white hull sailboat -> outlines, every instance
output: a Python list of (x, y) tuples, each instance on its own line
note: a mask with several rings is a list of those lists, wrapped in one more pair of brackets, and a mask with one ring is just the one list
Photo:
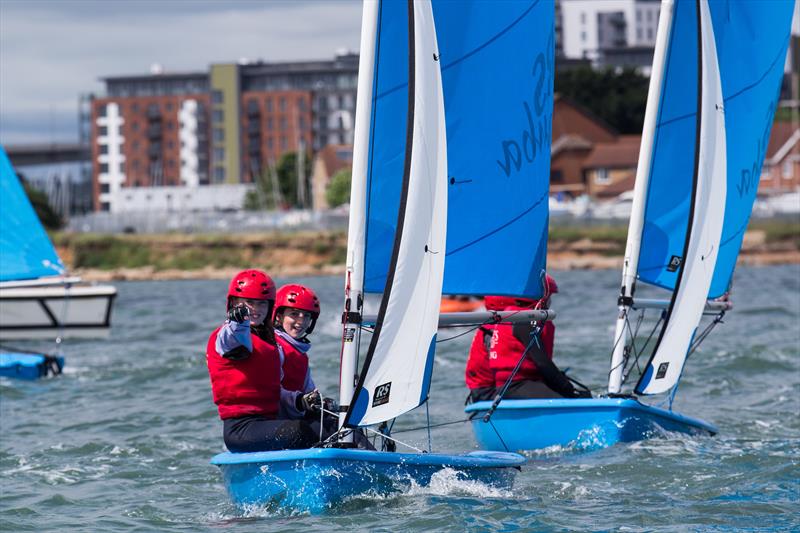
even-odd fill
[[(115, 287), (82, 283), (80, 278), (67, 276), (63, 264), (39, 220), (4, 150), (0, 147), (0, 197), (3, 203), (0, 212), (0, 341), (25, 339), (60, 339), (72, 337), (104, 337), (109, 333), (112, 306), (116, 293)], [(59, 355), (53, 356), (62, 363), (54, 366), (49, 363), (54, 360), (42, 354), (32, 354), (16, 349), (4, 347), (0, 355), (0, 375), (33, 378), (46, 374), (48, 369), (61, 367), (63, 360)]]
[[(488, 449), (518, 451), (557, 446), (576, 449), (595, 448), (675, 432), (714, 435), (714, 425), (672, 412), (672, 402), (688, 358), (732, 306), (729, 295), (735, 264), (753, 205), (783, 73), (794, 2), (717, 2), (706, 0), (663, 0), (628, 234), (607, 396), (595, 399), (559, 400), (502, 400), (496, 406), (487, 401), (468, 406), (477, 441)], [(638, 283), (670, 290), (670, 297), (661, 301), (645, 300), (634, 294)], [(641, 327), (646, 310), (655, 309), (658, 318), (649, 336)], [(641, 399), (651, 395), (665, 395), (666, 410), (649, 405)], [(643, 368), (633, 389), (625, 389), (637, 368)], [(647, 350), (650, 354), (645, 365), (638, 361)], [(701, 329), (703, 316), (711, 317)]]

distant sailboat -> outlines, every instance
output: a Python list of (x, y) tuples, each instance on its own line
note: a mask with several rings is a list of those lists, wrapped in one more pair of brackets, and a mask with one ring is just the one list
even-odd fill
[[(95, 337), (108, 335), (112, 305), (117, 290), (112, 286), (84, 284), (78, 277), (67, 276), (64, 266), (36, 215), (4, 150), (0, 147), (0, 197), (2, 201), (0, 212), (0, 340), (25, 339), (49, 339), (73, 337)], [(3, 375), (34, 375), (26, 370), (31, 363), (41, 370), (45, 362), (33, 363), (28, 353), (4, 354), (2, 367), (9, 372)]]
[[(596, 399), (556, 400), (504, 400), (491, 415), (488, 401), (468, 406), (478, 443), (490, 450), (527, 450), (554, 446), (593, 447), (648, 438), (663, 431), (716, 434), (714, 425), (671, 412), (672, 399), (689, 356), (731, 307), (728, 293), (743, 237), (751, 212), (779, 93), (788, 43), (794, 2), (720, 2), (704, 0), (663, 0), (631, 215), (607, 397)], [(640, 339), (635, 313), (652, 307), (664, 314), (653, 330), (654, 347)], [(636, 283), (645, 283), (671, 291), (671, 298), (663, 301), (647, 300), (635, 296)], [(623, 388), (646, 348), (652, 352), (631, 394), (624, 394)], [(668, 410), (641, 403), (636, 397), (670, 392)], [(714, 317), (704, 331), (699, 329), (703, 314)]]

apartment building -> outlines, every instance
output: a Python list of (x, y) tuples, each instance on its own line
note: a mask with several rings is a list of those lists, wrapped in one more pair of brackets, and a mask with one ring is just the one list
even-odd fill
[[(157, 67), (146, 75), (105, 77), (105, 96), (92, 98), (87, 116), (92, 149), (92, 175), (95, 210), (115, 212), (146, 209), (148, 201), (154, 205), (171, 205), (153, 194), (178, 195), (182, 198), (213, 199), (220, 195), (185, 194), (169, 188), (194, 188), (212, 185), (252, 183), (285, 152), (315, 152), (327, 145), (352, 143), (355, 110), (358, 58), (356, 54), (343, 54), (329, 61), (284, 62), (279, 63), (213, 64), (204, 72), (168, 73)], [(238, 201), (235, 194), (224, 204), (182, 203), (183, 208), (239, 208), (227, 203)], [(131, 191), (139, 188), (152, 188), (146, 195)]]
[(594, 66), (628, 66), (639, 67), (649, 74), (656, 37), (660, 7), (660, 0), (560, 0), (561, 38), (564, 56), (573, 59), (583, 58), (591, 60)]

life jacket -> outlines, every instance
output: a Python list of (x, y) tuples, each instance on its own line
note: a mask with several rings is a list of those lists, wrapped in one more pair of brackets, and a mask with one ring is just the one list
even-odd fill
[(473, 338), (465, 371), (465, 381), (468, 388), (472, 390), (481, 388), (494, 387), (495, 383), (494, 373), (489, 364), (489, 342), (492, 338), (495, 325), (487, 325), (479, 328), (476, 332)]
[(210, 377), (214, 403), (217, 405), (220, 418), (225, 419), (256, 415), (271, 419), (277, 418), (280, 399), (280, 358), (277, 347), (266, 342), (256, 335), (251, 334), (253, 350), (250, 356), (241, 360), (226, 359), (216, 352), (215, 344), (220, 327), (211, 334), (207, 346), (206, 359)]
[(303, 390), (309, 366), (309, 360), (307, 355), (299, 350), (288, 341), (277, 335), (276, 338), (282, 349), (284, 354), (282, 387), (289, 391), (294, 391), (307, 392)]
[[(513, 326), (509, 324), (498, 324), (495, 328), (489, 350), (489, 366), (494, 371), (495, 387), (502, 387), (513, 371), (527, 347), (513, 335)], [(526, 356), (517, 372), (512, 379), (513, 382), (524, 380), (541, 381), (541, 377), (535, 364), (530, 357)], [(539, 336), (542, 347), (547, 356), (552, 360), (555, 329), (553, 322), (549, 321), (543, 325)], [(506, 310), (514, 310), (510, 308)]]

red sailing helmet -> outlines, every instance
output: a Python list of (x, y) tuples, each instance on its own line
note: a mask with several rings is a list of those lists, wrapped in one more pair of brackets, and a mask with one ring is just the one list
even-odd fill
[(311, 315), (311, 322), (305, 333), (308, 334), (312, 332), (321, 309), (319, 300), (314, 291), (307, 287), (297, 284), (289, 284), (281, 287), (277, 292), (275, 307), (273, 318), (276, 327), (281, 326), (278, 322), (278, 315), (286, 308), (293, 308), (308, 311)]
[(253, 269), (249, 269), (240, 272), (234, 276), (230, 283), (227, 296), (229, 305), (231, 297), (236, 297), (260, 300), (269, 300), (274, 301), (276, 297), (276, 289), (275, 284), (268, 274), (262, 271)]
[(545, 297), (549, 297), (551, 295), (559, 292), (557, 284), (553, 277), (548, 274), (545, 274), (544, 291)]

